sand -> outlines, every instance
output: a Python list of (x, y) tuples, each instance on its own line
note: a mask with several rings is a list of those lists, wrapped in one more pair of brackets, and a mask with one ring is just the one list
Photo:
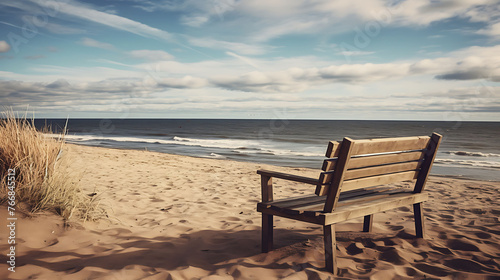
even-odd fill
[[(172, 155), (145, 151), (124, 150), (68, 145), (66, 154), (72, 158), (72, 168), (81, 174), (81, 186), (87, 194), (97, 192), (110, 217), (96, 222), (66, 222), (53, 213), (44, 213), (29, 217), (18, 216), (16, 231), (16, 272), (10, 272), (6, 263), (8, 250), (6, 225), (7, 211), (5, 206), (0, 207), (1, 234), (0, 239), (0, 279), (308, 279), (333, 279), (332, 275), (325, 270), (321, 227), (282, 218), (275, 218), (275, 250), (266, 254), (260, 253), (260, 215), (255, 209), (260, 197), (260, 179), (255, 170), (262, 168), (314, 177), (318, 174), (316, 170), (276, 167), (259, 164)], [(361, 233), (361, 219), (347, 221), (337, 226), (339, 279), (500, 279), (500, 183), (431, 176), (427, 186), (431, 199), (425, 205), (426, 239), (415, 239), (412, 211), (407, 207), (376, 214), (372, 233)], [(314, 187), (297, 183), (275, 180), (275, 198), (294, 196), (314, 192)]]

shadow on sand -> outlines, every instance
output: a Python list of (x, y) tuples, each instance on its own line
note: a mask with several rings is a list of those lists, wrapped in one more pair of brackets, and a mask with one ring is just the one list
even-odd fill
[[(94, 267), (109, 270), (119, 270), (131, 265), (138, 265), (154, 269), (177, 270), (189, 267), (196, 267), (208, 271), (215, 271), (222, 268), (227, 268), (236, 264), (248, 267), (259, 267), (273, 269), (282, 269), (293, 268), (292, 264), (280, 264), (271, 260), (272, 256), (265, 254), (260, 255), (260, 230), (227, 231), (221, 230), (205, 230), (197, 232), (183, 234), (178, 237), (161, 237), (147, 238), (118, 231), (112, 237), (92, 230), (92, 237), (98, 239), (84, 248), (79, 248), (69, 251), (51, 251), (50, 246), (40, 250), (29, 251), (18, 258), (18, 267), (28, 264), (38, 266), (56, 272), (76, 273), (86, 267)], [(301, 244), (310, 239), (316, 239), (321, 236), (313, 229), (301, 230), (275, 229), (275, 248), (279, 249), (294, 244)], [(288, 252), (278, 254), (281, 259)], [(255, 257), (251, 260), (242, 258)]]

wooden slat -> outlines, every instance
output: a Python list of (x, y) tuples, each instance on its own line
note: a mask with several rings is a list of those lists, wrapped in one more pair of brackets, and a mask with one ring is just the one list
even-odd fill
[(339, 198), (339, 202), (347, 200), (364, 195), (369, 194), (385, 192), (391, 190), (395, 189), (394, 188), (393, 186), (377, 186), (375, 187), (371, 187), (353, 190), (347, 191), (342, 191)]
[(328, 158), (338, 157), (339, 152), (340, 150), (341, 142), (335, 141), (330, 141), (328, 144), (327, 150), (325, 156)]
[(320, 179), (319, 177), (318, 184), (321, 185), (326, 185), (330, 184), (331, 181), (333, 177), (334, 171), (329, 171), (325, 172), (322, 172), (320, 175)]
[(330, 171), (335, 169), (336, 162), (338, 158), (329, 158), (323, 161), (322, 170), (325, 171)]
[(312, 217), (318, 217), (322, 215), (323, 214), (322, 211), (304, 211), (303, 215), (309, 216)]
[(323, 196), (320, 194), (326, 194), (331, 184), (332, 176), (332, 174), (327, 175), (323, 174), (321, 174), (317, 184), (316, 187), (315, 194), (319, 196)]
[[(383, 196), (388, 196), (399, 192), (403, 192), (403, 190), (399, 189), (385, 187), (386, 188), (378, 188), (370, 190), (362, 189), (364, 190), (357, 190), (348, 196), (344, 196), (339, 198), (338, 205), (337, 207), (353, 204), (378, 199)], [(311, 203), (309, 204), (295, 207), (291, 210), (302, 213), (315, 211), (319, 212), (323, 212), (322, 209), (323, 206), (318, 203)]]
[[(309, 196), (303, 196), (275, 201), (258, 203), (260, 206), (266, 208), (271, 208), (278, 211), (283, 211), (292, 214), (300, 214), (305, 212), (318, 211), (322, 211), (326, 198), (325, 196), (307, 195)], [(365, 189), (360, 189), (343, 193), (341, 195), (339, 199), (339, 204), (345, 205), (347, 201), (355, 201), (352, 203), (357, 203), (371, 198), (368, 196), (375, 195), (378, 197), (381, 193), (385, 193), (389, 194), (393, 191), (401, 192), (401, 188), (388, 187), (385, 186), (381, 187), (373, 187)]]
[(333, 213), (319, 213), (316, 215), (304, 215), (306, 214), (295, 215), (272, 209), (258, 207), (257, 210), (263, 213), (297, 220), (322, 225), (331, 224), (380, 212), (411, 204), (419, 203), (427, 200), (428, 196), (427, 193), (420, 193), (416, 194), (412, 193), (403, 193), (397, 194), (388, 197), (386, 196), (381, 199), (368, 201), (361, 203), (350, 204), (344, 207), (339, 204)]
[(416, 179), (418, 175), (419, 171), (407, 171), (403, 172), (378, 176), (372, 177), (364, 178), (349, 180), (343, 182), (342, 190), (345, 191), (372, 186), (380, 185), (384, 184), (388, 184), (401, 181)]
[(392, 173), (396, 173), (406, 171), (416, 170), (420, 168), (421, 162), (417, 161), (408, 162), (386, 165), (355, 169), (346, 171), (345, 175), (344, 180), (348, 180), (360, 178), (377, 176)]
[[(360, 189), (344, 192), (341, 193), (339, 199), (339, 201), (348, 199), (352, 197), (359, 196), (368, 193), (372, 193), (377, 192), (370, 188)], [(381, 187), (376, 187), (379, 188), (383, 188)], [(386, 186), (385, 188), (387, 188)]]
[(309, 213), (315, 213), (317, 214), (313, 216), (317, 216), (317, 215), (322, 213), (323, 212), (324, 202), (321, 204), (310, 205), (308, 206), (295, 209), (291, 210), (302, 214), (307, 214), (312, 215)]
[(374, 166), (379, 165), (396, 163), (403, 162), (414, 161), (422, 159), (424, 155), (424, 150), (422, 151), (407, 152), (401, 153), (396, 153), (377, 155), (370, 156), (356, 157), (351, 158), (349, 164), (348, 169), (361, 168), (369, 166)]
[(387, 186), (383, 185), (385, 186), (380, 186), (364, 188), (360, 189), (351, 190), (346, 192), (342, 192), (339, 199), (339, 203), (342, 202), (362, 197), (368, 195), (384, 193), (389, 192), (394, 190), (401, 191), (405, 191), (401, 188), (392, 186)]
[(310, 197), (318, 197), (314, 194), (306, 194), (308, 195), (304, 195), (293, 197), (289, 198), (291, 197), (286, 198), (278, 199), (272, 201), (264, 202), (259, 202), (259, 204), (266, 205), (270, 205), (276, 203), (284, 202), (292, 200), (301, 199), (306, 199)]
[[(305, 211), (305, 210), (296, 209), (282, 208), (271, 208), (287, 214), (294, 215), (303, 215)], [(318, 204), (308, 207), (314, 209), (314, 211), (318, 211), (315, 209), (318, 209), (324, 205), (324, 203), (323, 203), (319, 205)]]
[(302, 206), (307, 205), (313, 203), (313, 204), (318, 202), (323, 203), (324, 203), (325, 199), (324, 197), (320, 197), (315, 195), (309, 195), (308, 197), (304, 197), (294, 198), (288, 200), (277, 202), (260, 203), (263, 205), (267, 205), (268, 207), (289, 208), (293, 208)]
[(351, 197), (342, 201), (339, 201), (337, 208), (338, 207), (345, 207), (349, 205), (354, 205), (362, 203), (369, 201), (380, 199), (384, 197), (388, 197), (395, 194), (400, 193), (406, 193), (409, 191), (405, 190), (392, 188), (392, 189), (386, 191), (371, 193), (373, 194), (365, 194), (358, 196)]
[(362, 140), (357, 140), (352, 152), (352, 156), (364, 154), (371, 154), (391, 152), (399, 151), (403, 151), (423, 149), (428, 146), (428, 141), (430, 140), (430, 136), (420, 136), (416, 137), (411, 137), (389, 138), (376, 139)]
[(374, 201), (369, 201), (357, 204), (353, 204), (348, 206), (343, 207), (340, 205), (331, 213), (325, 213), (325, 224), (333, 224), (339, 222), (372, 214), (381, 212), (408, 205), (422, 202), (428, 199), (427, 193), (400, 193)]
[(329, 186), (327, 185), (317, 185), (316, 188), (315, 193), (319, 196), (318, 194), (324, 194), (328, 192)]
[[(422, 159), (426, 150), (421, 150), (423, 151), (419, 151), (396, 153), (381, 154), (369, 156), (352, 157), (349, 163), (349, 169), (386, 164), (418, 160)], [(331, 171), (335, 169), (337, 158), (330, 158), (323, 161), (322, 170), (325, 171)]]

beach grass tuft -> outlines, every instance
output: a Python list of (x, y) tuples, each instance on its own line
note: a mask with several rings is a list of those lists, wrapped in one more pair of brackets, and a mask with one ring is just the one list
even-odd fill
[(12, 112), (6, 112), (0, 122), (0, 203), (5, 203), (8, 199), (9, 190), (7, 177), (10, 170), (15, 170), (15, 199), (17, 207), (25, 212), (33, 214), (43, 210), (55, 211), (66, 219), (75, 218), (86, 220), (94, 219), (99, 211), (98, 201), (96, 197), (83, 194), (79, 187), (79, 176), (69, 168), (69, 161), (64, 152), (64, 139), (66, 128), (59, 134), (52, 134), (50, 127), (45, 126), (41, 131), (36, 129), (33, 119), (29, 120), (25, 117), (19, 118)]

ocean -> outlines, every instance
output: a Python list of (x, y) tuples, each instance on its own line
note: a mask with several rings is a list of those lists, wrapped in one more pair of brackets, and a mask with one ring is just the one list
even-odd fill
[[(145, 150), (198, 157), (244, 161), (291, 167), (321, 168), (328, 141), (341, 140), (345, 137), (356, 139), (429, 135), (433, 132), (441, 133), (444, 137), (431, 174), (453, 176), (474, 179), (500, 181), (500, 122), (440, 122), (416, 121), (292, 120), (282, 119), (260, 120), (192, 119), (68, 119), (66, 142), (77, 144), (112, 148)], [(38, 119), (34, 122), (38, 128), (49, 124), (56, 132), (65, 126), (66, 119)]]

